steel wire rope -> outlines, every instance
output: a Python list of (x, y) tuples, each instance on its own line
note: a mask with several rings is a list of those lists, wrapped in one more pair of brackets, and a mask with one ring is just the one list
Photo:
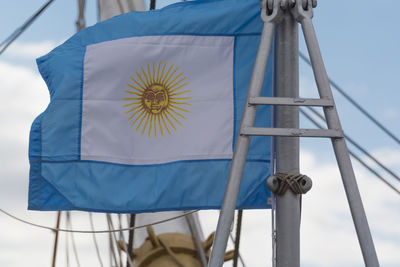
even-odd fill
[[(77, 266), (80, 267), (80, 263), (76, 247), (76, 244), (75, 239), (73, 234), (75, 233), (71, 232), (70, 232), (66, 234), (69, 234), (71, 238), (71, 243), (73, 251), (73, 252)], [(72, 229), (71, 215), (69, 211), (67, 211), (66, 214), (66, 221), (67, 229)]]
[[(400, 181), (400, 177), (387, 167), (375, 157), (372, 155), (358, 143), (353, 139), (351, 137), (344, 133), (344, 135), (347, 141), (348, 141), (358, 149), (362, 152), (369, 158), (372, 160), (388, 173), (397, 180)], [(306, 107), (311, 111), (318, 117), (322, 120), (325, 121), (325, 118), (317, 111), (314, 108), (310, 107)]]
[(25, 22), (22, 26), (18, 27), (15, 31), (0, 44), (0, 56), (20, 35), (40, 16), (40, 14), (55, 0), (49, 0)]
[[(113, 237), (115, 241), (117, 248), (119, 252), (120, 257), (120, 261), (121, 267), (123, 267), (121, 253), (121, 249), (119, 245), (116, 237), (115, 232), (112, 232)], [(110, 227), (112, 230), (115, 229), (113, 225), (113, 222), (111, 217), (108, 213), (107, 216), (107, 217)], [(121, 243), (123, 248), (126, 252), (127, 256), (128, 254), (128, 249), (125, 242), (123, 237), (122, 236), (122, 241)], [(134, 266), (131, 258), (129, 257), (127, 257), (127, 261), (129, 265), (133, 267)], [(120, 235), (122, 232), (123, 231), (119, 231)], [(121, 227), (120, 228), (121, 230)]]
[[(97, 240), (95, 233), (92, 233), (92, 236), (96, 251), (97, 257), (99, 261), (101, 267), (104, 267), (103, 262), (101, 257)], [(94, 232), (94, 225), (93, 220), (92, 213), (89, 213), (89, 219), (92, 232), (93, 230)]]
[(69, 267), (70, 267), (69, 252), (69, 237), (68, 233), (65, 233), (65, 246), (66, 252), (65, 250), (66, 256), (66, 266)]
[[(245, 263), (240, 252), (240, 250), (238, 254), (239, 258), (239, 259), (243, 267), (246, 267)], [(229, 235), (230, 239), (232, 242), (233, 244), (235, 241), (235, 240), (231, 232)]]
[[(388, 186), (392, 189), (399, 194), (400, 194), (400, 190), (399, 190), (383, 177), (378, 173), (371, 167), (367, 164), (351, 150), (349, 148), (349, 154), (367, 169), (377, 177)], [(324, 127), (315, 120), (306, 112), (302, 109), (300, 109), (301, 114), (305, 116), (308, 119), (315, 125), (319, 128), (322, 129), (324, 129)]]
[(198, 210), (188, 211), (190, 212), (184, 212), (184, 214), (179, 215), (168, 218), (151, 223), (138, 226), (114, 230), (98, 230), (94, 231), (86, 230), (80, 230), (56, 228), (51, 227), (31, 222), (28, 221), (20, 218), (0, 208), (0, 212), (16, 220), (21, 222), (35, 227), (49, 230), (54, 231), (66, 232), (79, 233), (108, 233), (113, 232), (126, 231), (133, 230), (155, 225), (160, 224), (180, 218), (193, 213), (198, 212)]
[[(346, 93), (344, 89), (342, 88), (334, 81), (329, 77), (328, 78), (329, 82), (332, 86), (335, 89), (352, 104), (363, 114), (368, 118), (378, 127), (394, 140), (398, 144), (400, 145), (400, 139), (391, 131), (386, 127), (379, 122), (373, 115), (368, 112), (359, 104), (350, 95)], [(299, 55), (301, 59), (311, 67), (312, 67), (311, 61), (309, 60), (307, 56), (300, 51), (299, 50)]]
[[(109, 236), (110, 248), (112, 252), (113, 257), (115, 261), (115, 267), (122, 267), (122, 263), (120, 250), (118, 244), (117, 245), (117, 240), (114, 232), (109, 232)], [(106, 216), (108, 226), (110, 230), (113, 230), (114, 228), (112, 225), (111, 218), (109, 213), (107, 213)], [(117, 250), (119, 258), (119, 263), (118, 265), (117, 255), (115, 252), (114, 244), (114, 240), (117, 247)]]

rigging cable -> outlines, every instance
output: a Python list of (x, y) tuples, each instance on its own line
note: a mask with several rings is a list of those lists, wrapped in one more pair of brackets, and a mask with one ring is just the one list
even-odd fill
[(150, 0), (150, 10), (154, 10), (156, 7), (156, 0)]
[[(126, 253), (127, 253), (127, 257), (129, 257), (129, 259), (127, 259), (127, 263), (127, 267), (134, 267), (129, 262), (130, 259), (131, 261), (133, 257), (132, 253), (134, 238), (134, 230), (130, 230), (129, 232), (128, 243), (128, 247)], [(135, 227), (135, 221), (136, 215), (134, 214), (130, 214), (129, 227)], [(129, 266), (128, 264), (129, 263)]]
[[(69, 232), (71, 240), (72, 247), (75, 259), (78, 267), (80, 267), (80, 264), (78, 254), (77, 252), (75, 239), (73, 233), (74, 232)], [(72, 224), (70, 216), (71, 218), (71, 216), (69, 211), (67, 211), (66, 214), (67, 229), (72, 229)]]
[[(349, 154), (354, 158), (361, 164), (377, 177), (383, 182), (396, 192), (400, 195), (400, 191), (388, 181), (384, 178), (372, 168), (367, 164), (359, 157), (353, 152), (349, 149)], [(316, 121), (306, 112), (302, 109), (300, 109), (300, 112), (315, 125), (319, 128), (322, 129), (323, 129), (322, 125), (320, 124)]]
[(23, 25), (18, 28), (8, 37), (0, 44), (0, 56), (20, 35), (40, 16), (40, 14), (55, 0), (49, 0), (49, 1), (45, 3), (42, 7), (29, 18)]
[[(122, 267), (121, 255), (119, 247), (117, 243), (117, 240), (114, 232), (109, 232), (109, 235), (110, 249), (112, 252), (113, 257), (115, 262), (115, 266), (118, 267)], [(106, 216), (108, 226), (110, 230), (113, 230), (115, 228), (112, 226), (111, 217), (109, 213), (107, 213)], [(118, 265), (117, 254), (115, 253), (114, 240), (117, 247), (117, 250), (119, 258), (119, 263)]]
[[(377, 119), (368, 112), (349, 95), (334, 81), (330, 78), (328, 76), (328, 79), (333, 88), (335, 89), (352, 104), (362, 113), (368, 118), (378, 127), (394, 140), (398, 144), (400, 145), (400, 139), (393, 133), (387, 128), (380, 123)], [(299, 50), (299, 55), (302, 60), (310, 66), (312, 67), (312, 65), (310, 61), (307, 56), (300, 51)]]
[[(245, 264), (241, 254), (239, 250), (239, 255), (238, 253), (239, 259), (243, 267), (246, 267), (246, 264)], [(234, 238), (231, 232), (230, 232), (229, 236), (231, 241), (232, 241), (232, 243), (236, 242), (234, 240)]]
[(240, 244), (240, 238), (241, 234), (242, 222), (243, 210), (238, 210), (237, 217), (236, 234), (234, 244), (234, 254), (233, 263), (233, 267), (237, 267), (238, 265), (239, 248)]
[[(97, 241), (97, 239), (95, 233), (92, 233), (92, 235), (95, 246), (97, 257), (99, 261), (101, 267), (104, 267), (102, 259), (100, 254), (99, 247)], [(94, 225), (92, 215), (92, 213), (89, 213), (89, 218), (90, 222), (91, 230), (94, 231)]]
[(193, 213), (198, 212), (198, 210), (188, 211), (190, 212), (184, 212), (184, 214), (179, 215), (151, 223), (138, 226), (125, 228), (114, 230), (98, 230), (94, 231), (86, 230), (79, 230), (56, 228), (51, 227), (30, 222), (26, 220), (20, 218), (0, 208), (0, 212), (1, 212), (10, 217), (16, 220), (29, 225), (36, 227), (53, 231), (69, 232), (76, 233), (108, 233), (113, 232), (126, 231), (138, 229), (163, 223), (177, 219)]
[[(362, 152), (369, 158), (372, 160), (383, 169), (387, 172), (393, 177), (397, 180), (400, 181), (400, 177), (382, 163), (375, 157), (372, 155), (362, 147), (353, 139), (344, 133), (344, 135), (347, 141), (348, 141), (358, 149)], [(322, 120), (325, 121), (325, 118), (317, 111), (314, 108), (310, 107), (306, 107)]]

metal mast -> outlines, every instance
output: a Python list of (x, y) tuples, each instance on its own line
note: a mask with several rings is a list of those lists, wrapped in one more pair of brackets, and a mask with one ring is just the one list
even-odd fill
[[(282, 20), (277, 28), (275, 40), (275, 93), (276, 97), (299, 98), (299, 74), (298, 35), (298, 23), (293, 17), (289, 9), (282, 13)], [(288, 266), (293, 267), (300, 266), (300, 201), (301, 195), (295, 194), (289, 189), (283, 195), (276, 195), (276, 260), (277, 266)], [(299, 173), (299, 137), (276, 137), (276, 171), (279, 173)], [(281, 128), (299, 128), (299, 106), (276, 106), (276, 127)]]

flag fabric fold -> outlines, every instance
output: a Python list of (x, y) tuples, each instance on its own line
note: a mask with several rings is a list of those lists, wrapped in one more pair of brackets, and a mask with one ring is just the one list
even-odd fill
[[(133, 12), (115, 17), (83, 30), (49, 53), (37, 60), (39, 70), (49, 89), (50, 102), (47, 108), (34, 122), (31, 129), (29, 155), (30, 163), (29, 210), (76, 210), (135, 213), (172, 210), (217, 209), (221, 206), (245, 100), (262, 28), (259, 1), (222, 0), (218, 1), (198, 1), (175, 4), (162, 9), (148, 12)], [(252, 137), (237, 204), (240, 209), (269, 208), (267, 201), (270, 194), (266, 186), (266, 179), (271, 173), (271, 139), (267, 137)], [(259, 106), (255, 126), (271, 126), (272, 113), (270, 107)], [(272, 55), (265, 76), (262, 96), (272, 96)]]

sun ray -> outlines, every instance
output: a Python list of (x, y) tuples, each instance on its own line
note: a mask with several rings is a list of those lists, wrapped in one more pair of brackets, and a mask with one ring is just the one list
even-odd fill
[(149, 78), (150, 83), (153, 83), (153, 80), (151, 74), (149, 63), (148, 62), (147, 67)]
[(170, 85), (174, 83), (180, 76), (184, 74), (184, 72), (183, 72), (178, 75), (170, 82), (165, 86), (168, 88), (170, 88)]
[(145, 87), (144, 87), (139, 83), (132, 77), (131, 76), (131, 80), (135, 82), (141, 89), (145, 90)]
[(127, 83), (126, 84), (126, 85), (139, 92), (144, 92), (144, 90), (138, 88), (131, 84)]
[(172, 64), (165, 75), (161, 83), (164, 84), (165, 84), (165, 81), (168, 76), (174, 65), (175, 64)]
[(172, 90), (182, 82), (186, 80), (186, 77), (185, 77), (181, 79), (174, 84), (168, 87), (171, 91)]
[(140, 104), (142, 102), (133, 102), (126, 104), (121, 107), (128, 107), (128, 106)]
[(132, 119), (137, 113), (143, 110), (143, 108), (139, 106), (137, 106), (141, 108), (139, 109), (130, 116), (132, 117), (129, 117), (128, 121)]
[(161, 64), (161, 60), (160, 59), (158, 66), (157, 73), (157, 77), (156, 82), (159, 83), (159, 73)]
[(155, 83), (156, 82), (155, 69), (155, 61), (153, 61), (153, 69), (152, 67), (153, 71), (153, 82)]
[[(145, 112), (144, 108), (133, 122), (131, 125), (131, 128), (138, 120), (139, 119), (145, 116), (144, 114)], [(136, 131), (137, 133), (137, 128)]]
[(122, 100), (138, 100), (142, 98), (135, 98), (137, 97), (133, 98), (131, 97), (129, 98), (122, 98)]
[(150, 115), (147, 113), (143, 115), (136, 129), (136, 133), (137, 132), (141, 125), (144, 119)]
[(170, 134), (171, 134), (167, 125), (164, 118), (164, 114), (161, 114), (160, 116), (166, 129), (169, 135)]
[(192, 106), (192, 104), (190, 103), (180, 102), (170, 101), (170, 103), (179, 105), (183, 105)]
[(176, 96), (184, 94), (190, 92), (192, 92), (192, 90), (187, 90), (185, 91), (184, 91), (176, 93), (170, 95), (171, 99), (173, 96)]
[(136, 74), (139, 78), (142, 83), (142, 84), (145, 88), (149, 86), (148, 85), (146, 82), (145, 83), (141, 76), (140, 73), (139, 74), (136, 70)]
[(190, 83), (186, 83), (170, 91), (170, 93), (176, 92), (178, 90), (188, 85)]
[(145, 78), (148, 85), (150, 85), (150, 82), (146, 73), (143, 67), (141, 67), (142, 72)]
[(169, 106), (171, 107), (184, 112), (190, 113), (191, 112), (187, 110), (176, 106), (172, 104)]
[(164, 114), (163, 114), (172, 127), (175, 131), (177, 130), (172, 122), (169, 118), (165, 112)]
[(153, 116), (155, 115), (151, 114), (153, 115), (150, 115), (149, 124), (149, 128), (148, 135), (149, 139), (151, 137), (151, 133), (153, 122)]
[(136, 109), (142, 107), (138, 105), (136, 106), (131, 109), (127, 111), (124, 112), (127, 114), (135, 110)]
[(148, 113), (146, 117), (146, 120), (142, 130), (141, 135), (143, 135), (147, 127), (148, 121), (149, 123), (149, 118), (152, 116), (151, 113)]
[(192, 97), (171, 97), (171, 100), (188, 100), (192, 99)]
[(175, 119), (175, 122), (179, 124), (180, 126), (184, 126), (175, 118), (176, 117), (167, 110), (165, 111), (174, 121)]
[(157, 118), (158, 122), (161, 135), (162, 136), (164, 137), (163, 131), (160, 118), (162, 116), (157, 116)]
[(142, 94), (135, 92), (127, 90), (123, 91), (129, 94), (140, 96), (142, 96)]
[(167, 64), (167, 61), (166, 61), (162, 69), (161, 76), (159, 82), (162, 83), (162, 78), (163, 80), (165, 68)]
[(172, 112), (183, 119), (188, 119), (186, 117), (181, 114), (177, 112), (171, 108), (171, 109), (168, 110)]
[(167, 79), (164, 84), (168, 84), (169, 81), (179, 69), (179, 67), (177, 67), (170, 75)]
[(154, 132), (154, 137), (157, 138), (157, 130), (156, 117), (159, 117), (154, 115), (153, 118)]

